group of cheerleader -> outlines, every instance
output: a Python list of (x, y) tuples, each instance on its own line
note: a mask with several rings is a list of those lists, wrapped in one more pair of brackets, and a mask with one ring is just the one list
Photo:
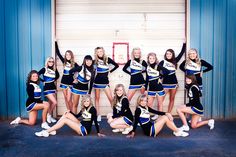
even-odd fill
[[(173, 109), (176, 92), (178, 87), (178, 83), (176, 75), (177, 65), (186, 50), (186, 44), (184, 43), (181, 51), (176, 58), (175, 53), (172, 49), (168, 49), (165, 53), (163, 61), (159, 62), (155, 53), (152, 52), (147, 55), (147, 61), (143, 60), (140, 47), (132, 50), (131, 59), (123, 66), (123, 71), (130, 75), (130, 83), (127, 94), (123, 84), (117, 84), (114, 90), (114, 94), (110, 91), (108, 75), (120, 66), (107, 56), (103, 47), (95, 47), (94, 59), (89, 54), (84, 57), (82, 65), (78, 65), (75, 61), (73, 53), (70, 49), (66, 51), (64, 57), (61, 54), (58, 45), (56, 41), (56, 53), (62, 62), (64, 67), (60, 87), (62, 89), (67, 110), (58, 121), (52, 115), (53, 111), (57, 105), (55, 81), (59, 78), (59, 74), (56, 68), (54, 58), (50, 57), (46, 60), (45, 67), (38, 71), (32, 70), (28, 75), (26, 84), (28, 97), (26, 104), (26, 109), (29, 114), (29, 119), (22, 119), (18, 117), (9, 124), (23, 124), (34, 125), (36, 122), (38, 110), (42, 110), (42, 122), (41, 126), (43, 130), (35, 133), (36, 136), (48, 137), (50, 135), (55, 135), (57, 130), (66, 125), (73, 129), (80, 135), (84, 136), (90, 133), (93, 124), (95, 125), (98, 136), (106, 136), (99, 131), (99, 124), (101, 120), (100, 107), (100, 91), (104, 91), (114, 112), (107, 115), (107, 121), (114, 132), (120, 132), (123, 134), (130, 134), (126, 137), (134, 137), (137, 126), (140, 125), (145, 135), (155, 137), (165, 125), (172, 130), (174, 135), (184, 137), (188, 136), (189, 126), (185, 114), (192, 115), (191, 124), (191, 128), (197, 128), (207, 124), (212, 130), (214, 127), (214, 119), (201, 121), (204, 109), (200, 101), (202, 90), (202, 74), (213, 69), (212, 65), (201, 59), (200, 58), (196, 49), (190, 49), (186, 59), (180, 64), (180, 68), (186, 75), (186, 88), (189, 99), (188, 103), (177, 108), (177, 112), (183, 124), (180, 128), (176, 127), (171, 112)], [(134, 95), (138, 90), (142, 94), (138, 97), (134, 117), (130, 109), (130, 102)], [(167, 93), (169, 93), (169, 104), (167, 112), (163, 112), (163, 102)], [(39, 84), (41, 80), (43, 84), (44, 95), (49, 101), (42, 101), (41, 96), (41, 90)], [(93, 88), (95, 91), (95, 107), (90, 95)], [(153, 105), (155, 98), (157, 98), (158, 110), (153, 109)], [(80, 100), (81, 98), (81, 110), (77, 112)], [(51, 127), (47, 123), (57, 123)], [(155, 114), (151, 119), (150, 113)], [(146, 79), (142, 74), (146, 72)]]

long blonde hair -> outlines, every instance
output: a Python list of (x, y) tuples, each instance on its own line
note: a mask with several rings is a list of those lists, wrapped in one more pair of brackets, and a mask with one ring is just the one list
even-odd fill
[(132, 50), (131, 54), (131, 58), (133, 61), (135, 57), (134, 56), (134, 51), (136, 50), (140, 50), (140, 58), (139, 58), (141, 62), (142, 57), (141, 50), (139, 47), (134, 47)]
[(141, 101), (145, 98), (147, 98), (147, 95), (145, 94), (141, 94), (140, 96), (139, 94), (139, 98), (138, 96), (136, 107), (138, 107), (139, 106)]
[(71, 61), (71, 68), (73, 68), (75, 64), (74, 57), (74, 55), (72, 51), (71, 50), (67, 50), (65, 53), (64, 58), (64, 62), (65, 60), (64, 65), (65, 66), (66, 65), (66, 61), (67, 61), (66, 57), (66, 53), (69, 53), (71, 56), (70, 63)]
[(90, 95), (88, 94), (83, 96), (82, 95), (81, 104), (81, 110), (84, 111), (85, 109), (84, 103), (88, 98), (90, 100), (90, 104), (89, 107), (92, 107), (93, 105), (92, 99)]
[(106, 66), (108, 63), (108, 58), (105, 53), (105, 51), (103, 47), (96, 47), (94, 51), (95, 64), (97, 65), (98, 63), (98, 59), (97, 50), (102, 49), (103, 51), (103, 61)]
[(116, 91), (119, 90), (117, 89), (121, 87), (123, 91), (123, 96), (121, 97), (126, 96), (125, 88), (123, 84), (117, 84), (114, 90), (114, 96), (112, 104), (112, 107), (115, 107), (118, 101), (118, 97), (116, 93)]
[(149, 52), (151, 53), (148, 53), (147, 57), (147, 61), (148, 65), (150, 65), (149, 58), (151, 56), (153, 56), (154, 57), (156, 61), (155, 62), (158, 66), (159, 62), (159, 61), (156, 55), (157, 54), (153, 52)]
[(190, 50), (189, 48), (188, 55), (186, 61), (186, 65), (185, 66), (191, 62), (191, 60), (189, 56), (189, 54), (191, 51), (195, 51), (197, 55), (195, 61), (196, 59), (196, 65), (197, 63), (200, 67), (201, 66), (201, 62), (197, 49), (193, 48), (191, 48)]
[(54, 58), (50, 56), (50, 57), (47, 58), (45, 62), (45, 68), (48, 68), (48, 62), (49, 60), (53, 60), (54, 61), (53, 68), (54, 72), (56, 70), (55, 66), (55, 62)]

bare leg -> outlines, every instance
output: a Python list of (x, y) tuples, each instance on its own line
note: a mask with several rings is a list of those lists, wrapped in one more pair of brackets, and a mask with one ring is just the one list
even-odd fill
[(63, 93), (66, 105), (67, 109), (67, 110), (71, 110), (72, 112), (72, 106), (73, 106), (71, 98), (71, 93), (69, 88), (65, 89), (63, 89)]
[(78, 105), (79, 103), (80, 95), (73, 94), (73, 107), (72, 112), (76, 114), (77, 112)]
[(50, 94), (46, 96), (48, 99), (50, 103), (50, 106), (48, 112), (51, 116), (52, 114), (52, 113), (57, 104), (57, 100), (56, 99), (55, 94)]
[(100, 97), (100, 89), (95, 89), (95, 104), (98, 116), (99, 114), (100, 116), (100, 107), (99, 103)]
[(110, 87), (108, 87), (104, 89), (106, 95), (109, 100), (110, 104), (112, 104), (113, 98), (112, 97), (112, 93)]
[(163, 111), (163, 103), (164, 97), (162, 96), (157, 96), (158, 104), (158, 109), (159, 111)]
[(144, 94), (145, 92), (145, 87), (142, 87), (140, 90), (141, 94)]
[(191, 126), (193, 129), (198, 128), (204, 125), (207, 125), (209, 121), (210, 120), (200, 121), (199, 123), (199, 120), (200, 116), (196, 114), (194, 115), (192, 115), (191, 124)]
[(184, 105), (180, 106), (177, 110), (177, 114), (178, 112), (179, 116), (181, 119), (183, 123), (183, 125), (188, 125), (187, 122), (186, 118), (184, 114), (185, 113), (191, 114), (191, 115), (195, 114), (190, 107), (185, 107), (187, 106)]
[(119, 117), (119, 118), (114, 119), (110, 124), (111, 127), (117, 129), (123, 129), (129, 127), (129, 125), (127, 125), (123, 119), (123, 117)]
[(136, 90), (131, 90), (129, 89), (127, 94), (129, 102), (130, 101), (131, 101), (132, 98), (136, 92)]
[(21, 123), (28, 125), (35, 125), (37, 117), (37, 112), (38, 111), (34, 110), (30, 112), (29, 113), (29, 119), (22, 119), (18, 122)]
[(152, 108), (153, 108), (153, 104), (154, 100), (155, 97), (151, 96), (148, 96), (148, 106)]
[(168, 108), (168, 112), (171, 113), (172, 110), (174, 105), (175, 97), (177, 90), (178, 89), (170, 89), (169, 102)]
[(55, 131), (59, 129), (65, 125), (67, 125), (75, 131), (80, 135), (81, 135), (80, 122), (76, 122), (71, 120), (67, 118), (63, 118), (59, 121), (53, 126), (49, 129), (46, 131), (50, 133), (50, 132)]

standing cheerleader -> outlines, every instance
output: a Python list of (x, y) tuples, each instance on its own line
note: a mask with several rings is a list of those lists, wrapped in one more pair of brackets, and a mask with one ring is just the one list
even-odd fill
[[(86, 95), (82, 97), (81, 106), (81, 110), (77, 115), (70, 111), (65, 112), (61, 118), (60, 118), (56, 124), (49, 129), (40, 131), (35, 133), (36, 136), (48, 137), (50, 135), (56, 135), (56, 130), (60, 129), (61, 128), (65, 125), (67, 125), (77, 133), (78, 135), (83, 136), (90, 134), (93, 121), (95, 124), (95, 126), (97, 131), (97, 135), (100, 137), (106, 136), (105, 135), (100, 133), (99, 128), (99, 126), (97, 120), (97, 114), (96, 110), (93, 106), (91, 98), (89, 95)], [(81, 121), (77, 118), (81, 117), (82, 115), (82, 121)]]
[(75, 62), (74, 61), (74, 56), (72, 51), (71, 50), (67, 50), (65, 54), (64, 59), (62, 56), (59, 50), (57, 42), (55, 42), (56, 50), (56, 52), (61, 61), (62, 61), (64, 69), (63, 71), (63, 75), (61, 81), (60, 88), (62, 88), (65, 101), (67, 109), (72, 111), (73, 107), (72, 100), (72, 95), (70, 89), (72, 87), (73, 81), (73, 75), (69, 74), (69, 70), (73, 68), (73, 67), (77, 67), (79, 65)]
[(133, 58), (127, 62), (123, 68), (123, 71), (128, 74), (131, 75), (129, 88), (128, 93), (128, 100), (130, 101), (136, 92), (137, 90), (141, 90), (140, 91), (142, 95), (145, 91), (145, 81), (143, 76), (142, 73), (146, 71), (147, 65), (147, 63), (143, 60), (141, 58), (141, 49), (139, 48), (133, 48), (131, 56)]
[(111, 113), (107, 115), (108, 122), (113, 129), (112, 131), (115, 132), (122, 132), (122, 134), (128, 134), (133, 128), (132, 124), (133, 120), (133, 116), (131, 111), (129, 107), (129, 102), (126, 96), (125, 90), (123, 84), (117, 84), (114, 91), (113, 108), (113, 114)]
[[(136, 129), (138, 123), (140, 124), (143, 131), (145, 135), (153, 137), (157, 136), (157, 135), (162, 129), (165, 124), (166, 124), (168, 128), (170, 128), (175, 136), (180, 136), (185, 137), (189, 135), (189, 134), (177, 128), (173, 121), (173, 119), (172, 114), (154, 110), (151, 108), (147, 106), (147, 96), (143, 94), (139, 96), (137, 102), (137, 107), (135, 111), (135, 120), (132, 133), (128, 136), (126, 136), (131, 138), (134, 137)], [(155, 122), (151, 122), (150, 119), (150, 114), (149, 112), (156, 114), (161, 115), (161, 116), (157, 118)]]
[[(105, 51), (103, 47), (99, 47), (95, 48), (95, 58), (96, 74), (94, 83), (95, 93), (95, 105), (98, 112), (98, 121), (101, 121), (100, 108), (99, 102), (100, 98), (100, 90), (103, 89), (104, 89), (106, 95), (109, 100), (110, 104), (112, 104), (112, 94), (109, 85), (109, 81), (108, 76), (109, 72), (111, 73), (117, 69), (119, 67), (117, 63), (116, 63), (110, 58), (105, 55)], [(109, 65), (115, 66), (113, 68), (109, 70)]]
[(72, 75), (77, 72), (78, 73), (77, 76), (74, 81), (72, 86), (71, 91), (73, 95), (73, 108), (72, 112), (76, 114), (77, 113), (77, 109), (80, 97), (80, 95), (86, 95), (91, 93), (94, 77), (94, 70), (92, 57), (90, 55), (86, 55), (84, 58), (82, 66), (78, 66), (71, 69), (69, 73)]
[(201, 92), (197, 83), (197, 81), (195, 75), (187, 75), (186, 77), (187, 91), (189, 99), (189, 103), (185, 105), (181, 106), (177, 109), (177, 113), (178, 113), (183, 123), (183, 126), (179, 129), (181, 129), (184, 131), (189, 131), (189, 128), (185, 115), (184, 116), (185, 113), (193, 115), (192, 116), (191, 123), (191, 127), (194, 129), (208, 124), (209, 125), (211, 131), (214, 127), (214, 120), (212, 119), (203, 121), (199, 121), (200, 118), (203, 114), (203, 107), (200, 101)]
[[(164, 74), (168, 74), (169, 72), (167, 69), (159, 65), (158, 58), (157, 60), (156, 54), (151, 52), (151, 53), (148, 54), (147, 58), (148, 64), (146, 78), (146, 88), (148, 92), (148, 106), (151, 107), (153, 106), (153, 103), (156, 96), (157, 96), (158, 106), (158, 110), (161, 111), (163, 110), (163, 102), (165, 94), (165, 92), (162, 86), (161, 79), (160, 81), (161, 74), (160, 76), (160, 71), (163, 71)], [(153, 121), (154, 120), (157, 118), (157, 114), (156, 116), (152, 117)]]
[(56, 90), (55, 81), (59, 78), (59, 74), (57, 70), (54, 65), (54, 58), (52, 57), (48, 57), (45, 64), (45, 67), (43, 68), (38, 72), (39, 76), (42, 74), (43, 76), (44, 90), (44, 94), (47, 98), (50, 104), (47, 116), (47, 122), (49, 123), (53, 122), (54, 123), (57, 121), (52, 116), (53, 111), (57, 104), (56, 95), (55, 96)]
[[(204, 73), (209, 71), (213, 69), (213, 66), (204, 60), (200, 59), (198, 53), (196, 49), (190, 49), (188, 52), (188, 56), (186, 60), (181, 63), (180, 68), (186, 75), (190, 75), (194, 74), (196, 76), (197, 82), (199, 86), (200, 90), (202, 90), (202, 72), (203, 72)], [(206, 67), (207, 68), (202, 71), (202, 69), (202, 67)]]
[(163, 87), (165, 91), (166, 95), (169, 91), (169, 100), (168, 111), (170, 114), (172, 110), (174, 105), (175, 96), (177, 91), (178, 85), (178, 83), (176, 75), (177, 64), (183, 55), (186, 51), (186, 43), (184, 43), (181, 51), (177, 57), (175, 57), (175, 53), (173, 49), (168, 49), (165, 54), (164, 56), (164, 60), (158, 64), (169, 70), (169, 74), (164, 76), (162, 83), (163, 83)]
[(21, 123), (29, 125), (33, 125), (36, 123), (38, 110), (42, 110), (42, 122), (41, 127), (45, 129), (49, 129), (50, 128), (47, 123), (46, 120), (47, 114), (49, 107), (49, 103), (41, 100), (41, 90), (39, 86), (39, 76), (36, 70), (32, 70), (28, 75), (27, 80), (27, 84), (26, 82), (27, 87), (27, 91), (28, 97), (26, 104), (26, 109), (29, 114), (29, 119), (22, 119), (19, 117), (18, 117), (10, 123), (12, 125)]

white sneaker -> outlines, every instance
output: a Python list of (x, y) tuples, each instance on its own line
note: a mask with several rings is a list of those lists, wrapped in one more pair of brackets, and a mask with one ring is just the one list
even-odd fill
[(189, 136), (189, 133), (185, 132), (181, 130), (180, 130), (176, 132), (174, 132), (172, 133), (176, 136), (186, 137)]
[(214, 122), (215, 124), (214, 119), (210, 119), (208, 122), (208, 126), (210, 127), (210, 130), (214, 129)]
[(158, 117), (158, 115), (153, 115), (155, 116), (151, 117), (152, 120), (156, 120)]
[(127, 128), (121, 133), (124, 134), (129, 134), (129, 132), (133, 130), (133, 126), (131, 126)]
[(43, 122), (41, 125), (41, 128), (45, 129), (49, 129), (50, 127), (47, 122)]
[(100, 122), (101, 122), (101, 115), (98, 115), (97, 117), (97, 121)]
[(56, 130), (52, 131), (48, 134), (51, 135), (56, 135), (56, 131), (54, 131)]
[(51, 115), (49, 114), (47, 114), (47, 121), (50, 125), (51, 121)]
[(51, 116), (51, 122), (53, 123), (57, 122), (57, 120)]
[(21, 119), (22, 118), (18, 117), (16, 119), (9, 123), (12, 125), (19, 124), (19, 122)]
[(116, 133), (121, 132), (122, 132), (126, 129), (113, 129), (112, 132)]
[(49, 135), (49, 133), (45, 130), (43, 130), (39, 132), (35, 132), (35, 135), (39, 137), (48, 137)]
[(183, 126), (179, 128), (180, 130), (185, 131), (189, 131), (190, 129), (188, 125), (183, 125)]

